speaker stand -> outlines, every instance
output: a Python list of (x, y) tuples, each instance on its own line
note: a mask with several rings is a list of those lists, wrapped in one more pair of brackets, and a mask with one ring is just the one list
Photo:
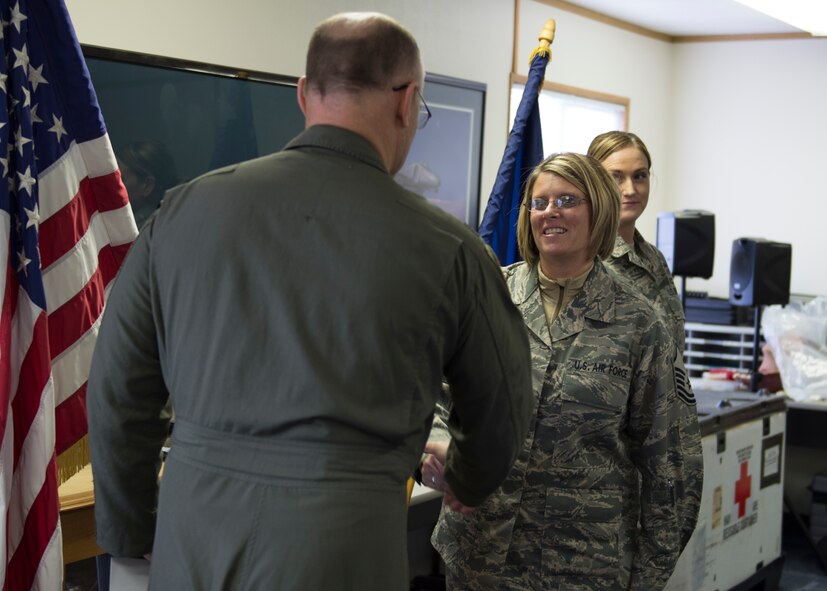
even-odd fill
[(760, 324), (762, 309), (761, 305), (755, 305), (754, 324), (753, 354), (752, 365), (752, 370), (750, 380), (750, 388), (752, 392), (758, 392), (758, 383), (760, 379), (760, 375), (758, 371), (759, 363), (758, 365), (760, 338)]

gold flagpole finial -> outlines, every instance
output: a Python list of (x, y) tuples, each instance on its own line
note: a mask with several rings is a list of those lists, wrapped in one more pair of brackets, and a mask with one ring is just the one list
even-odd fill
[(556, 30), (556, 23), (554, 19), (549, 19), (545, 24), (538, 39), (541, 41), (541, 45), (543, 45), (547, 47), (553, 42)]
[(529, 65), (533, 60), (536, 55), (548, 55), (551, 60), (551, 53), (550, 46), (554, 39), (556, 28), (556, 23), (554, 19), (549, 19), (545, 24), (538, 38), (540, 44), (532, 53), (529, 60)]

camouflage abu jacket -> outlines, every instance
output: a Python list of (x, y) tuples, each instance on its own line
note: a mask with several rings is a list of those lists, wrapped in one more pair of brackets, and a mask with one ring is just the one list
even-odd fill
[[(505, 269), (508, 286), (530, 332), (535, 407), (525, 444), (504, 484), (472, 514), (466, 516), (443, 509), (431, 540), (445, 561), (450, 582), (462, 589), (658, 590), (665, 585), (678, 558), (686, 533), (680, 516), (686, 503), (697, 507), (702, 485), (699, 473), (684, 471), (687, 455), (700, 454), (700, 438), (696, 415), (685, 411), (695, 400), (679, 397), (675, 379), (671, 340), (649, 302), (613, 277), (598, 260), (580, 292), (549, 329), (541, 301), (536, 268), (520, 262)], [(694, 427), (680, 424), (686, 416), (695, 416)]]
[(673, 277), (663, 254), (654, 246), (646, 241), (636, 229), (634, 239), (634, 249), (618, 235), (611, 255), (605, 262), (611, 271), (617, 274), (620, 279), (628, 282), (638, 290), (646, 299), (650, 301), (665, 323), (676, 343), (682, 356), (685, 346), (685, 316), (678, 292), (674, 284)]
[[(610, 272), (649, 301), (660, 315), (676, 345), (675, 358), (676, 381), (680, 397), (695, 400), (685, 366), (683, 354), (685, 346), (684, 311), (670, 271), (664, 256), (656, 247), (646, 241), (636, 229), (634, 235), (634, 250), (618, 234), (612, 254), (605, 262)], [(689, 490), (690, 501), (681, 506), (682, 549), (686, 545), (696, 524), (700, 505), (700, 490), (694, 498)], [(684, 453), (685, 470), (694, 474), (693, 479), (702, 484), (703, 470), (702, 449), (693, 447)], [(690, 432), (683, 434), (683, 441), (691, 441), (692, 435), (697, 428), (697, 409), (693, 404), (684, 408), (684, 412), (678, 419), (678, 424)]]

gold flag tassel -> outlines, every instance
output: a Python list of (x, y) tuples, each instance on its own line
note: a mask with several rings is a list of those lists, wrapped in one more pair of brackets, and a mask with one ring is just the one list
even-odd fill
[(551, 62), (551, 51), (550, 46), (554, 39), (556, 28), (556, 23), (554, 19), (549, 19), (545, 24), (538, 39), (540, 41), (540, 45), (533, 51), (529, 59), (529, 65), (537, 55), (547, 56)]
[(59, 455), (57, 459), (58, 471), (58, 485), (62, 484), (85, 467), (90, 461), (90, 454), (87, 434), (79, 440)]

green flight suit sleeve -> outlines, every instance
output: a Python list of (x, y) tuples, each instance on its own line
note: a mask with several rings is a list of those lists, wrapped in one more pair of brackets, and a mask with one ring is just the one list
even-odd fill
[(528, 428), (533, 399), (530, 370), (530, 357), (527, 333), (521, 316), (512, 301), (499, 267), (480, 245), (466, 244), (457, 258), (455, 280), (449, 283), (448, 291), (456, 290), (456, 301), (463, 302), (456, 347), (445, 367), (445, 378), (450, 389), (451, 405), (446, 424), (451, 437), (445, 468), (445, 477), (456, 497), (466, 506), (477, 506), (503, 482), (522, 447)]
[(169, 396), (161, 374), (151, 292), (147, 270), (150, 263), (150, 231), (146, 226), (133, 245), (114, 283), (105, 311), (93, 358), (87, 389), (87, 404), (91, 458), (95, 491), (95, 513), (98, 545), (111, 555), (122, 557), (138, 557), (153, 550), (160, 449), (167, 433), (169, 418), (162, 410)]

